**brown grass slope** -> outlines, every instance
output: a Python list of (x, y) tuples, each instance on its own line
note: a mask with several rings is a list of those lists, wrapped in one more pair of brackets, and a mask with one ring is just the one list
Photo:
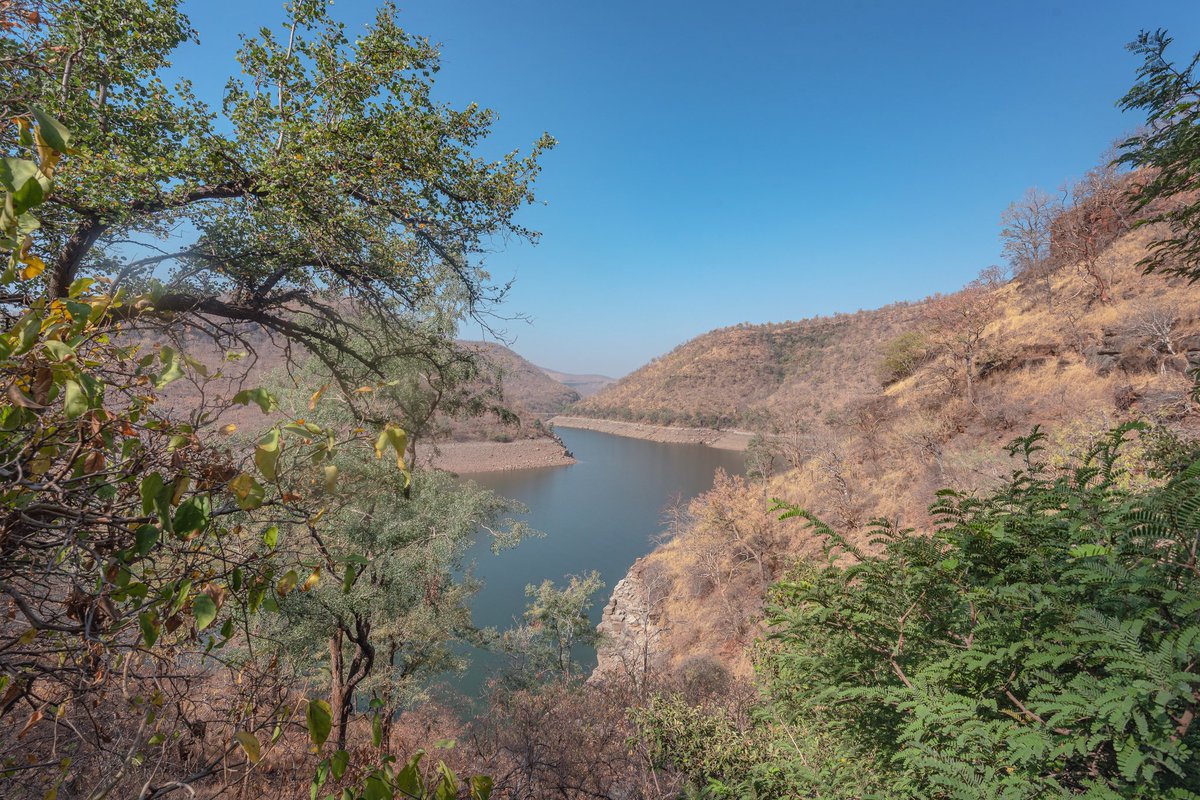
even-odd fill
[[(719, 477), (713, 490), (676, 510), (665, 542), (635, 567), (632, 576), (655, 607), (664, 633), (652, 646), (660, 665), (677, 667), (689, 658), (715, 658), (743, 671), (745, 646), (754, 638), (764, 592), (797, 558), (819, 555), (823, 542), (795, 520), (780, 523), (769, 512), (769, 498), (778, 497), (812, 511), (857, 545), (868, 546), (872, 518), (887, 518), (902, 527), (929, 528), (927, 508), (939, 487), (984, 491), (1015, 468), (1002, 447), (1038, 425), (1048, 434), (1045, 455), (1052, 463), (1068, 463), (1109, 427), (1129, 419), (1145, 419), (1186, 438), (1200, 434), (1200, 410), (1190, 396), (1189, 368), (1200, 365), (1200, 285), (1143, 273), (1137, 265), (1157, 231), (1147, 226), (1119, 235), (1087, 266), (1065, 263), (1038, 278), (972, 286), (957, 294), (913, 304), (807, 322), (717, 330), (693, 340), (571, 411), (601, 415), (672, 415), (677, 420), (712, 414), (754, 422), (772, 433), (756, 461), (759, 478)], [(883, 364), (890, 347), (902, 335), (922, 346), (900, 376)], [(979, 326), (968, 363), (962, 348), (971, 324)], [(1098, 299), (1097, 276), (1103, 278), (1107, 302)], [(1132, 452), (1151, 445), (1146, 440), (1133, 443)], [(1134, 469), (1128, 481), (1148, 481)]]
[(876, 366), (870, 353), (873, 343), (890, 337), (915, 317), (911, 306), (897, 305), (871, 311), (791, 322), (727, 327), (704, 334), (656, 359), (572, 408), (572, 414), (657, 424), (708, 427), (766, 427), (773, 415), (790, 414), (807, 407), (817, 414), (824, 407), (836, 407), (839, 397), (869, 390)]

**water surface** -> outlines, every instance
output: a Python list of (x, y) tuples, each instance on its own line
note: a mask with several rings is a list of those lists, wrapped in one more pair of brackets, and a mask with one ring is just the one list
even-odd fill
[[(568, 576), (598, 570), (605, 584), (590, 614), (596, 624), (613, 588), (637, 558), (646, 555), (654, 546), (652, 538), (663, 530), (662, 512), (675, 498), (689, 499), (711, 487), (715, 468), (742, 473), (745, 454), (693, 444), (658, 443), (586, 430), (557, 429), (578, 462), (572, 465), (493, 473), (470, 476), (480, 485), (521, 502), (530, 510), (520, 517), (547, 536), (529, 539), (515, 549), (493, 556), (486, 533), (482, 533), (467, 556), (485, 585), (471, 603), (476, 624), (504, 629), (519, 623), (526, 604), (525, 587), (548, 578), (564, 585)], [(474, 666), (455, 684), (465, 694), (476, 694), (486, 674), (502, 662), (493, 654), (474, 652)], [(585, 654), (587, 669), (595, 663), (595, 652)]]

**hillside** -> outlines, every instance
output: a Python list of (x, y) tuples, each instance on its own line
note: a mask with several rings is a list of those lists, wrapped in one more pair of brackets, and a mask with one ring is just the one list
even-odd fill
[[(544, 465), (548, 454), (563, 450), (540, 423), (580, 398), (575, 390), (548, 377), (543, 371), (508, 348), (493, 342), (459, 341), (459, 346), (480, 356), (480, 376), (471, 387), (478, 392), (498, 389), (498, 405), (511, 414), (509, 419), (489, 412), (472, 418), (442, 418), (435, 435), (439, 441), (451, 443), (482, 442), (502, 443), (517, 440), (535, 440), (528, 454), (512, 452), (521, 466)], [(292, 380), (286, 369), (287, 361), (283, 347), (258, 327), (246, 325), (237, 331), (238, 358), (230, 360), (221, 346), (208, 337), (187, 329), (172, 334), (169, 340), (155, 331), (138, 331), (135, 335), (148, 347), (170, 343), (220, 377), (206, 384), (202, 393), (190, 380), (177, 381), (161, 392), (160, 403), (178, 417), (193, 413), (202, 403), (222, 410), (211, 424), (235, 424), (240, 430), (251, 431), (270, 424), (255, 407), (241, 406), (225, 408), (220, 399), (231, 395), (241, 388), (266, 382), (281, 385)], [(476, 450), (470, 450), (470, 459), (504, 466), (510, 458)], [(452, 454), (449, 463), (455, 472), (463, 470), (463, 461)], [(303, 408), (292, 409), (295, 415), (304, 416)]]
[(575, 390), (581, 398), (588, 397), (602, 390), (615, 382), (615, 379), (600, 374), (574, 374), (561, 372), (541, 367), (541, 371), (553, 380), (566, 385)]
[(919, 314), (913, 305), (895, 305), (884, 309), (791, 322), (756, 325), (745, 324), (708, 332), (672, 350), (572, 408), (572, 414), (666, 425), (709, 427), (763, 427), (771, 417), (798, 412), (818, 420), (823, 410), (835, 408), (850, 397), (876, 389), (875, 360), (870, 355), (873, 344), (891, 338), (913, 322)]
[(479, 354), (499, 372), (504, 398), (514, 406), (524, 410), (535, 417), (544, 419), (559, 412), (565, 407), (578, 400), (583, 395), (562, 378), (574, 377), (557, 373), (552, 373), (536, 366), (510, 349), (495, 342), (461, 341), (462, 346)]
[[(677, 666), (691, 658), (715, 656), (741, 671), (766, 586), (800, 555), (818, 556), (823, 542), (796, 520), (781, 524), (768, 512), (768, 498), (777, 497), (809, 509), (858, 546), (870, 547), (870, 521), (880, 517), (917, 529), (930, 522), (927, 505), (943, 486), (982, 491), (1006, 477), (1013, 467), (1003, 445), (1039, 426), (1048, 434), (1045, 455), (1052, 464), (1080, 455), (1099, 433), (1121, 421), (1143, 418), (1157, 427), (1138, 447), (1200, 432), (1200, 418), (1186, 371), (1200, 362), (1200, 286), (1142, 271), (1137, 265), (1157, 231), (1143, 226), (1108, 241), (1090, 267), (1066, 261), (1034, 277), (980, 280), (954, 294), (872, 311), (776, 325), (740, 326), (713, 331), (683, 345), (571, 409), (572, 414), (663, 423), (752, 426), (768, 435), (748, 452), (749, 478), (718, 477), (714, 490), (673, 511), (669, 539), (631, 571), (625, 594), (639, 594), (660, 620), (653, 644), (661, 663)], [(609, 670), (629, 652), (646, 642), (618, 641), (605, 656)], [(1102, 276), (1107, 302), (1098, 299), (1096, 274)], [(1136, 484), (1150, 479), (1135, 472), (1127, 479)]]

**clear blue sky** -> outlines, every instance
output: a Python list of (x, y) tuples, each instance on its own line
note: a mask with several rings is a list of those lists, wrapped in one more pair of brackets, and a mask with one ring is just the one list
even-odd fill
[[(504, 325), (517, 351), (544, 367), (619, 376), (705, 330), (745, 321), (778, 321), (866, 308), (954, 289), (1000, 258), (997, 236), (1000, 211), (1032, 184), (1050, 191), (1092, 166), (1109, 143), (1139, 123), (1113, 106), (1132, 81), (1137, 60), (1122, 47), (1142, 28), (1168, 27), (1179, 59), (1200, 48), (1200, 3), (1141, 0), (1073, 2), (725, 2), (662, 0), (411, 0), (401, 3), (406, 28), (443, 45), (439, 97), (456, 105), (475, 101), (499, 111), (496, 148), (526, 147), (544, 130), (561, 141), (545, 161), (538, 206), (523, 214), (522, 222), (544, 233), (537, 247), (515, 244), (487, 257), (494, 277), (517, 280), (505, 309), (533, 319)], [(236, 34), (283, 21), (280, 0), (189, 0), (184, 3), (202, 43), (179, 54), (175, 64), (215, 103), (233, 64)], [(338, 0), (335, 12), (354, 29), (372, 16), (372, 0)]]

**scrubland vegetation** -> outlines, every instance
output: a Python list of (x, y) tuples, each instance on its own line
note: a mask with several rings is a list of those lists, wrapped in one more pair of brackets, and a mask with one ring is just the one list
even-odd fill
[[(220, 114), (161, 78), (171, 51), (193, 35), (172, 2), (19, 0), (0, 5), (5, 70), (0, 355), (0, 549), (0, 793), (7, 797), (662, 798), (677, 797), (1200, 798), (1200, 561), (1200, 449), (1195, 442), (1200, 318), (1196, 78), (1164, 60), (1165, 36), (1144, 34), (1135, 47), (1146, 62), (1124, 105), (1147, 114), (1152, 127), (1122, 145), (1123, 173), (1107, 160), (1059, 196), (1031, 192), (1005, 212), (1001, 228), (1011, 272), (991, 268), (959, 293), (855, 315), (717, 331), (693, 341), (578, 406), (596, 415), (758, 429), (745, 477), (717, 474), (712, 491), (673, 508), (662, 545), (632, 574), (663, 634), (602, 679), (584, 683), (571, 647), (596, 640), (586, 613), (600, 584), (595, 574), (532, 587), (525, 624), (503, 634), (474, 627), (466, 603), (476, 584), (461, 562), (469, 536), (482, 527), (504, 548), (525, 536), (505, 500), (419, 464), (418, 453), (449, 419), (505, 408), (455, 330), (500, 296), (475, 258), (492, 235), (534, 236), (515, 222), (552, 139), (492, 162), (474, 155), (493, 118), (475, 105), (458, 111), (430, 99), (438, 53), (401, 29), (390, 6), (354, 41), (316, 0), (291, 5), (285, 35), (247, 38)], [(501, 648), (514, 662), (476, 708), (462, 709), (435, 687), (462, 659), (456, 641)], [(183, 250), (161, 251), (156, 235), (186, 223), (197, 235)], [(256, 369), (256, 355), (269, 349), (279, 371)]]

